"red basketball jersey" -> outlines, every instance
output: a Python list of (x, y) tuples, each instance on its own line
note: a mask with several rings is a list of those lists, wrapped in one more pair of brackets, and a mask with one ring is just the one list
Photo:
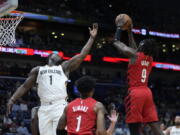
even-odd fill
[(95, 131), (96, 121), (96, 114), (94, 110), (95, 104), (96, 106), (97, 101), (92, 98), (82, 99), (79, 98), (75, 100), (68, 104), (67, 111), (67, 130), (69, 135), (82, 135), (84, 134), (89, 135), (93, 135)]
[(149, 75), (151, 71), (152, 67), (153, 58), (150, 56), (148, 56), (141, 52), (138, 52), (137, 54), (137, 58), (135, 63), (133, 64), (129, 64), (128, 67), (128, 84), (129, 88), (141, 86), (147, 86), (148, 82)]

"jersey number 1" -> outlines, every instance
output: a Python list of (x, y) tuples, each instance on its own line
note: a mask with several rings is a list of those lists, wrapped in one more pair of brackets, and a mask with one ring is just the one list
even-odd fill
[(80, 129), (81, 119), (82, 118), (81, 115), (76, 118), (77, 120), (77, 126), (76, 131), (77, 133)]
[(52, 75), (49, 76), (50, 80), (50, 85), (52, 85)]

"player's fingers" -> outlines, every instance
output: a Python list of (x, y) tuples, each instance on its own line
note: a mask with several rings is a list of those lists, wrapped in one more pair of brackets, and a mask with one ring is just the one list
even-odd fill
[(117, 114), (116, 110), (112, 109), (114, 110), (111, 110), (111, 115), (116, 115)]
[(98, 29), (98, 23), (93, 23), (93, 29)]
[(119, 113), (116, 114), (117, 118), (119, 117)]
[(11, 113), (12, 105), (13, 104), (8, 104), (7, 107), (7, 115), (9, 115)]
[(7, 107), (6, 115), (7, 117), (10, 113), (10, 108), (8, 104)]
[(88, 28), (90, 32), (92, 30), (89, 26)]

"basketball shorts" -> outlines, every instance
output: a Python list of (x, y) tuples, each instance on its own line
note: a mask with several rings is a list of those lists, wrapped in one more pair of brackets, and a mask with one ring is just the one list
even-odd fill
[(62, 101), (58, 101), (47, 103), (41, 103), (41, 105), (38, 111), (39, 125), (39, 127), (40, 135), (56, 135), (56, 129), (58, 125), (59, 120), (61, 116), (63, 113), (65, 106), (66, 108), (67, 102), (64, 100), (60, 100)]
[(126, 116), (126, 123), (145, 123), (154, 122), (158, 121), (158, 118), (155, 104), (154, 103), (152, 94), (151, 90), (147, 87), (134, 87), (129, 89), (129, 92), (126, 98), (125, 98)]

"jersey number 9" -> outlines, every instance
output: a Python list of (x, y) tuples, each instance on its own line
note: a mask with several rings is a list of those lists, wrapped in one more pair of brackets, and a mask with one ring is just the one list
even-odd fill
[(147, 70), (144, 68), (142, 71), (141, 78), (141, 82), (144, 83), (145, 83), (147, 75)]

